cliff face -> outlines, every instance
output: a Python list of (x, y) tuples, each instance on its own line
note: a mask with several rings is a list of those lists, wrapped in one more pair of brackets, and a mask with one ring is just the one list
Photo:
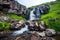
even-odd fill
[(29, 16), (29, 10), (26, 8), (27, 7), (23, 5), (14, 0), (0, 0), (0, 11), (4, 13), (4, 14), (7, 13), (13, 13), (21, 16), (27, 19), (29, 18), (28, 14)]
[(28, 9), (23, 5), (19, 4), (17, 1), (13, 0), (0, 0), (0, 11), (5, 12), (18, 14), (26, 14)]

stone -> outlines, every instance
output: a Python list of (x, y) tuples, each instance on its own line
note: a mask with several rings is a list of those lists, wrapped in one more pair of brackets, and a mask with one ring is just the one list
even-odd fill
[(41, 21), (39, 25), (39, 26), (42, 31), (45, 30), (46, 30), (47, 26), (45, 22), (43, 21)]
[(16, 15), (17, 11), (18, 10), (14, 10), (10, 9), (9, 8), (8, 13), (15, 13)]
[(25, 25), (24, 26), (24, 21), (20, 21), (12, 23), (10, 29), (13, 30), (18, 30), (24, 27)]
[(16, 24), (13, 23), (13, 25), (12, 23), (10, 28), (11, 30), (15, 30), (15, 28)]
[(44, 31), (42, 32), (38, 32), (36, 33), (42, 37), (45, 37), (46, 36)]
[(51, 36), (56, 35), (56, 31), (53, 29), (46, 29), (46, 34), (47, 36)]
[(19, 30), (25, 26), (23, 23), (23, 25), (19, 24), (13, 24), (15, 23), (11, 24), (11, 25), (10, 29), (13, 30)]
[(48, 31), (45, 32), (46, 36), (52, 36), (52, 32)]

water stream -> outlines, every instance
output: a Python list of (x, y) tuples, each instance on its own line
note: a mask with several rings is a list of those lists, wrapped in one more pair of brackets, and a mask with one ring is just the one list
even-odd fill
[[(35, 20), (40, 17), (39, 8), (35, 9), (34, 7), (30, 12), (30, 19), (28, 20)], [(25, 25), (25, 27), (20, 29), (20, 30), (15, 31), (11, 34), (14, 36), (21, 34), (26, 31), (28, 31), (28, 25)], [(34, 14), (34, 12), (36, 9), (36, 14)]]
[(34, 7), (32, 11), (30, 11), (30, 19), (28, 20), (35, 20), (36, 18), (34, 13), (35, 9)]
[(23, 33), (23, 32), (28, 31), (28, 25), (25, 24), (25, 27), (20, 29), (21, 30), (14, 31), (12, 35), (12, 36), (16, 36)]

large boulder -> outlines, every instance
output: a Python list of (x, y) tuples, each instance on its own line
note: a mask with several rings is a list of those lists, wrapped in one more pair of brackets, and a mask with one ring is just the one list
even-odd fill
[(47, 36), (51, 36), (56, 35), (56, 31), (53, 29), (46, 29), (46, 34)]
[(40, 27), (38, 27), (38, 22), (34, 20), (35, 21), (28, 21), (29, 25), (28, 29), (31, 31), (40, 31)]
[(45, 22), (43, 21), (41, 21), (39, 25), (39, 26), (42, 31), (45, 30), (46, 30), (47, 26)]
[(20, 22), (12, 23), (10, 29), (13, 30), (18, 30), (24, 27), (25, 25), (24, 26), (24, 21), (18, 21)]
[(44, 31), (42, 32), (38, 32), (36, 33), (42, 37), (45, 37), (46, 36)]

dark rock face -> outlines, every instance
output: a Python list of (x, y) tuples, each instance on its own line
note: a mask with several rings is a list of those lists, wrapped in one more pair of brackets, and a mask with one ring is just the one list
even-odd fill
[[(34, 13), (36, 15), (37, 18), (38, 16), (40, 17), (39, 15), (41, 15), (41, 14), (45, 14), (49, 12), (50, 6), (48, 4), (44, 4), (44, 6), (36, 6), (35, 9)], [(38, 14), (40, 14), (38, 15)]]
[(13, 0), (14, 1), (8, 0), (1, 0), (0, 3), (0, 8), (1, 6), (0, 11), (1, 11), (5, 13), (13, 13), (19, 15), (23, 15), (24, 13), (25, 16), (29, 14), (26, 13), (28, 13), (28, 9), (23, 5), (18, 3), (17, 1)]
[(40, 29), (42, 30), (46, 30), (47, 26), (45, 22), (43, 21), (41, 21), (39, 25)]

